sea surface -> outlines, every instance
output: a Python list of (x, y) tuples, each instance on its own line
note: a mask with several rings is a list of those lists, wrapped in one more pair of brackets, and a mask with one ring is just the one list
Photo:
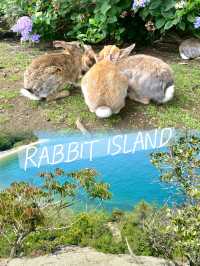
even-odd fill
[[(95, 205), (97, 208), (104, 207), (109, 210), (117, 209), (130, 210), (137, 204), (143, 200), (149, 203), (154, 203), (160, 206), (167, 203), (169, 205), (178, 200), (175, 187), (173, 187), (168, 184), (164, 184), (159, 181), (159, 174), (156, 168), (150, 163), (150, 153), (154, 150), (149, 150), (145, 151), (138, 151), (133, 154), (122, 154), (115, 156), (95, 157), (92, 162), (88, 159), (76, 161), (69, 164), (63, 163), (55, 166), (49, 165), (40, 167), (40, 169), (36, 168), (30, 168), (25, 171), (19, 167), (19, 161), (18, 156), (11, 156), (0, 162), (0, 189), (8, 187), (12, 182), (27, 181), (38, 185), (41, 179), (37, 176), (41, 172), (49, 172), (58, 167), (63, 169), (68, 172), (79, 170), (85, 168), (95, 168), (99, 174), (98, 179), (110, 184), (110, 189), (112, 193), (112, 199), (102, 204), (96, 202)], [(85, 198), (82, 201), (82, 205), (88, 208), (88, 204)]]

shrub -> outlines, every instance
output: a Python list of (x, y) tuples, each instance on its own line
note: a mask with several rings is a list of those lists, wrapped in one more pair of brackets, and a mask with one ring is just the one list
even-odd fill
[(74, 222), (72, 226), (67, 233), (68, 243), (83, 246), (90, 246), (100, 251), (107, 253), (124, 253), (126, 248), (124, 244), (120, 242), (115, 242), (111, 233), (107, 225), (109, 219), (109, 215), (104, 213), (99, 213), (92, 212), (90, 213), (81, 213), (75, 217)]
[(142, 202), (136, 206), (135, 207), (132, 212), (128, 213), (127, 212), (125, 216), (121, 223), (121, 227), (122, 233), (123, 238), (128, 240), (128, 242), (134, 254), (141, 256), (141, 255), (146, 256), (151, 256), (152, 254), (152, 250), (147, 239), (147, 234), (144, 227), (146, 221), (151, 215), (154, 211), (154, 206), (152, 206), (144, 202)]
[(164, 0), (166, 1), (158, 0), (151, 0), (149, 4), (145, 8), (138, 11), (143, 20), (147, 21), (151, 20), (155, 25), (156, 30), (163, 34), (168, 31), (172, 29), (176, 29), (176, 30), (196, 35), (200, 37), (199, 31), (195, 30), (194, 23), (196, 18), (200, 12), (200, 1), (190, 1)]
[[(53, 172), (49, 173), (41, 173), (40, 176), (42, 179), (41, 186), (35, 186), (31, 184), (23, 182), (17, 183), (13, 183), (10, 187), (5, 189), (0, 192), (0, 237), (7, 241), (10, 247), (10, 257), (16, 256), (20, 252), (24, 242), (30, 234), (37, 231), (50, 230), (61, 230), (57, 227), (52, 226), (48, 227), (49, 214), (48, 211), (50, 209), (54, 210), (54, 215), (58, 215), (59, 211), (72, 205), (76, 202), (79, 190), (83, 190), (91, 199), (110, 199), (111, 195), (108, 190), (109, 188), (107, 184), (96, 182), (96, 176), (98, 175), (96, 171), (92, 169), (84, 169), (77, 172), (67, 174), (61, 169), (57, 169)], [(58, 179), (64, 176), (66, 180), (63, 184)], [(87, 227), (87, 231), (91, 228)]]
[(70, 0), (49, 0), (45, 1), (37, 0), (23, 1), (15, 0), (5, 0), (4, 3), (0, 3), (0, 11), (9, 22), (11, 26), (16, 22), (17, 18), (24, 16), (28, 16), (32, 18), (34, 25), (34, 30), (44, 38), (50, 40), (58, 38), (73, 39), (77, 39), (85, 42), (96, 43), (104, 41), (113, 41), (117, 42), (128, 41), (140, 41), (144, 42), (150, 38), (156, 38), (165, 33), (172, 30), (178, 30), (179, 32), (192, 34), (200, 37), (199, 30), (194, 27), (195, 20), (200, 14), (200, 1), (195, 1), (157, 0), (139, 1), (141, 0), (105, 0), (107, 1), (99, 0), (95, 1), (81, 0), (72, 1)]
[(185, 201), (183, 206), (175, 207), (172, 209), (167, 208), (157, 213), (148, 220), (146, 224), (149, 239), (153, 249), (158, 254), (160, 254), (168, 258), (173, 258), (177, 252), (184, 258), (188, 258), (189, 265), (193, 266), (200, 265), (200, 230), (199, 232), (200, 224), (200, 177), (199, 173), (200, 165), (199, 155), (200, 149), (200, 136), (186, 133), (175, 139), (174, 143), (171, 144), (167, 151), (161, 152), (156, 152), (152, 154), (152, 162), (158, 169), (160, 173), (160, 180), (169, 183), (176, 184), (177, 186), (185, 197)]
[(28, 255), (39, 254), (43, 254), (53, 252), (63, 246), (70, 245), (76, 245), (84, 247), (89, 246), (94, 248), (102, 252), (109, 253), (124, 253), (126, 249), (126, 246), (124, 242), (116, 242), (113, 237), (107, 225), (109, 218), (109, 214), (102, 212), (90, 212), (88, 213), (80, 213), (76, 215), (72, 215), (69, 228), (61, 230), (53, 231), (45, 231), (32, 234), (29, 236), (24, 244), (23, 250), (24, 254)]
[(27, 132), (23, 132), (25, 133), (8, 134), (10, 133), (0, 133), (0, 151), (4, 151), (18, 146), (21, 145), (29, 144), (29, 143), (37, 140), (37, 138), (34, 134)]

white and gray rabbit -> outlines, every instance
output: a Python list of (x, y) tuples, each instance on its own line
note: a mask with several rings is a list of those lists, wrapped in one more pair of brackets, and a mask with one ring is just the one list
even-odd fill
[(169, 65), (164, 62), (160, 59), (150, 56), (141, 54), (139, 55), (131, 56), (123, 60), (118, 62), (118, 66), (120, 70), (128, 74), (129, 78), (129, 85), (128, 94), (129, 98), (144, 104), (148, 104), (153, 101), (159, 104), (165, 103), (169, 101), (173, 98), (174, 94), (174, 82), (173, 73)]
[(182, 42), (179, 47), (179, 51), (181, 58), (185, 60), (194, 59), (200, 57), (200, 40), (195, 38), (191, 38)]

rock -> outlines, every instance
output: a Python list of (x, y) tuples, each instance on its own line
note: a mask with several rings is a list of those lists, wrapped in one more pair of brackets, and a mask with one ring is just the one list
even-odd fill
[(119, 228), (118, 223), (111, 222), (110, 221), (107, 225), (110, 230), (112, 234), (114, 239), (115, 239), (116, 242), (120, 242), (122, 239), (121, 232)]
[(70, 247), (65, 248), (59, 253), (33, 258), (22, 258), (14, 259), (7, 261), (0, 260), (0, 266), (50, 266), (48, 265), (57, 266), (97, 266), (95, 265), (102, 266), (161, 266), (175, 266), (175, 264), (171, 262), (167, 261), (163, 259), (150, 257), (132, 257), (129, 255), (120, 255), (106, 254), (98, 252), (90, 248)]

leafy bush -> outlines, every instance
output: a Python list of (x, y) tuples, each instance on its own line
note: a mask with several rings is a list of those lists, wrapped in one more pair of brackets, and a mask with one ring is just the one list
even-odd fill
[(169, 183), (176, 184), (185, 197), (185, 201), (183, 206), (175, 207), (173, 209), (165, 208), (151, 217), (146, 223), (148, 238), (155, 253), (160, 255), (160, 254), (168, 258), (173, 258), (177, 252), (182, 258), (187, 258), (191, 266), (195, 266), (200, 265), (200, 195), (200, 176), (199, 172), (200, 166), (199, 154), (200, 150), (200, 139), (199, 135), (192, 135), (188, 133), (182, 135), (175, 139), (175, 142), (171, 144), (167, 151), (161, 152), (156, 152), (152, 154), (152, 163), (157, 167), (160, 172), (160, 180)]
[(144, 21), (152, 20), (155, 25), (155, 28), (162, 34), (172, 29), (177, 29), (178, 31), (182, 31), (187, 33), (191, 33), (200, 37), (200, 32), (195, 30), (194, 23), (196, 18), (200, 12), (200, 0), (194, 1), (188, 1), (166, 0), (165, 1), (159, 0), (151, 0), (149, 5), (147, 5), (144, 9), (140, 9), (139, 12), (140, 16), (142, 17)]
[(116, 242), (113, 237), (107, 225), (107, 223), (110, 215), (102, 212), (91, 212), (87, 213), (80, 213), (76, 215), (71, 216), (71, 220), (69, 228), (67, 229), (51, 231), (44, 231), (32, 234), (28, 237), (24, 244), (23, 251), (24, 255), (44, 254), (53, 252), (60, 247), (68, 245), (89, 246), (106, 253), (125, 253), (126, 247), (125, 242)]
[[(48, 210), (51, 209), (54, 211), (54, 216), (58, 214), (60, 210), (67, 208), (75, 203), (77, 199), (79, 190), (83, 190), (91, 199), (96, 199), (105, 200), (110, 199), (111, 196), (108, 185), (104, 183), (100, 183), (96, 181), (97, 172), (92, 169), (84, 169), (77, 172), (70, 173), (66, 173), (61, 169), (57, 169), (53, 172), (49, 173), (41, 173), (40, 176), (42, 180), (41, 186), (35, 186), (31, 184), (23, 182), (10, 184), (10, 187), (5, 189), (0, 192), (0, 237), (7, 241), (10, 247), (10, 257), (16, 256), (20, 252), (24, 242), (30, 234), (37, 231), (50, 230), (61, 230), (55, 225), (48, 227), (49, 214)], [(62, 184), (59, 180), (59, 177), (65, 177), (66, 181)], [(88, 231), (90, 229), (86, 219), (86, 227)], [(81, 236), (81, 231), (78, 232)], [(83, 226), (85, 222), (83, 219)]]
[(0, 133), (0, 151), (4, 151), (18, 146), (21, 145), (29, 144), (29, 143), (37, 140), (37, 138), (34, 134), (27, 132), (29, 133), (24, 132), (26, 133), (18, 133), (14, 134), (4, 133)]
[(152, 206), (144, 202), (142, 202), (136, 206), (135, 207), (132, 212), (128, 213), (127, 212), (125, 216), (121, 223), (121, 227), (122, 233), (123, 238), (128, 240), (128, 242), (134, 254), (139, 255), (147, 256), (151, 256), (152, 254), (152, 250), (147, 239), (147, 235), (144, 226), (147, 219), (154, 211), (154, 206)]
[(175, 29), (182, 32), (190, 33), (200, 37), (199, 31), (194, 28), (194, 24), (196, 17), (200, 15), (200, 0), (195, 1), (157, 0), (144, 1), (136, 0), (99, 0), (95, 1), (81, 0), (54, 0), (50, 1), (32, 0), (28, 1), (22, 0), (5, 0), (0, 5), (0, 13), (2, 13), (12, 26), (20, 16), (30, 16), (34, 23), (34, 30), (44, 38), (49, 40), (58, 38), (77, 39), (85, 42), (96, 43), (104, 41), (113, 41), (117, 42), (128, 41), (144, 41), (150, 38), (156, 37), (170, 30)]

